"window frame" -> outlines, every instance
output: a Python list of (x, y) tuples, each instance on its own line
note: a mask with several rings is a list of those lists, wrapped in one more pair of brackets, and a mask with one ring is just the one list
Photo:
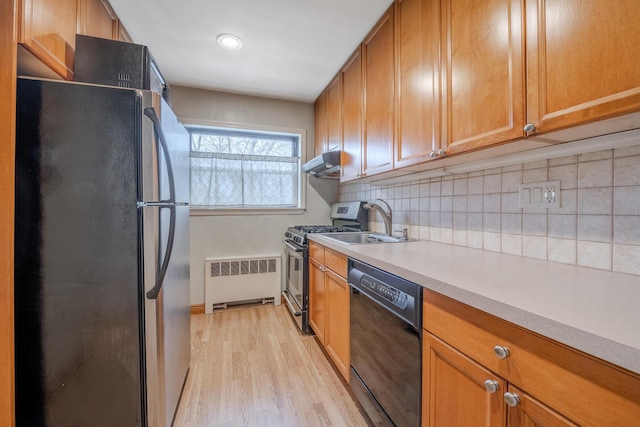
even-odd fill
[[(208, 207), (199, 206), (195, 207), (190, 207), (190, 216), (221, 216), (244, 215), (298, 215), (306, 212), (306, 197), (307, 175), (301, 171), (301, 166), (306, 156), (307, 141), (306, 134), (306, 129), (298, 128), (292, 128), (281, 126), (272, 126), (245, 124), (222, 122), (181, 117), (180, 120), (187, 130), (190, 128), (218, 128), (251, 132), (263, 132), (299, 135), (299, 149), (300, 161), (298, 167), (299, 202), (298, 207)], [(189, 153), (191, 150), (191, 135), (189, 132)], [(191, 162), (188, 169), (191, 174)], [(188, 181), (191, 182), (191, 175)]]

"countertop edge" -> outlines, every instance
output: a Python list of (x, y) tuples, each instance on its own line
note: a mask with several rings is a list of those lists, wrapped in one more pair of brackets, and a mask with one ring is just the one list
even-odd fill
[[(608, 338), (575, 327), (494, 299), (478, 293), (473, 292), (419, 273), (405, 267), (396, 265), (386, 260), (366, 254), (365, 245), (347, 245), (319, 234), (308, 235), (311, 240), (364, 262), (416, 283), (423, 287), (439, 293), (521, 327), (630, 371), (636, 374), (640, 374), (640, 349), (632, 347)], [(378, 245), (397, 245), (397, 243), (379, 243)], [(429, 244), (451, 246), (441, 243), (429, 242)], [(401, 245), (410, 245), (414, 242), (401, 243)]]

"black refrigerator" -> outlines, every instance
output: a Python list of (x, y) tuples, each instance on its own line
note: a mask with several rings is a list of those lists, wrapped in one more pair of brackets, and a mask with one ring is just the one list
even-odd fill
[(17, 88), (15, 243), (15, 327), (16, 421), (18, 426), (171, 426), (188, 371), (190, 358), (189, 223), (189, 135), (161, 96), (149, 91), (50, 80), (19, 78)]

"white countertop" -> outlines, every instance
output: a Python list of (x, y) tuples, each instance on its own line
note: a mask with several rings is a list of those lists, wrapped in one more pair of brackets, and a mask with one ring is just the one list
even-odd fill
[(426, 241), (355, 245), (348, 245), (318, 234), (308, 234), (311, 240), (416, 283), (420, 285), (609, 362), (640, 374), (640, 276), (631, 275), (570, 265)]

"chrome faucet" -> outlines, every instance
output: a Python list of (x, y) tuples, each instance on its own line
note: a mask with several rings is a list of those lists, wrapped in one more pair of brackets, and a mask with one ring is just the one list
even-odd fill
[(387, 213), (380, 205), (371, 202), (364, 205), (363, 207), (366, 209), (374, 209), (378, 211), (381, 215), (385, 225), (385, 234), (391, 236), (392, 234), (392, 209), (388, 203), (381, 199), (376, 199), (385, 204), (388, 209)]

